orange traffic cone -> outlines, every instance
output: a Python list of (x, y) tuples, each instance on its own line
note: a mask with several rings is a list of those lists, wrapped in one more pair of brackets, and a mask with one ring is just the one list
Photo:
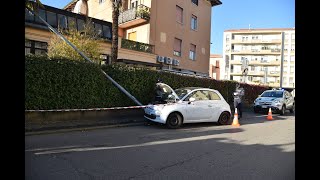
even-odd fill
[(235, 112), (233, 121), (232, 126), (239, 127), (240, 125), (238, 119), (237, 108), (235, 108)]
[(269, 108), (268, 117), (267, 115), (267, 120), (273, 120), (271, 108)]

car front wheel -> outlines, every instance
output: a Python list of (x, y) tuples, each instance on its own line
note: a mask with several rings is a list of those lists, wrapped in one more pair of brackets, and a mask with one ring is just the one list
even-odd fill
[(166, 123), (167, 127), (171, 129), (174, 129), (179, 128), (182, 124), (182, 117), (177, 113), (171, 113), (168, 117)]
[(285, 105), (283, 105), (280, 111), (280, 115), (284, 115), (286, 110), (286, 109)]
[(229, 124), (230, 118), (230, 114), (227, 112), (222, 112), (218, 120), (218, 123), (221, 125), (225, 125)]

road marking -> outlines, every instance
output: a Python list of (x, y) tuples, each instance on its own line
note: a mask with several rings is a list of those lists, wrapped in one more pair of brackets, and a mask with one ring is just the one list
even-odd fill
[(56, 147), (48, 148), (44, 148), (30, 149), (24, 151), (28, 152), (41, 151), (49, 150), (58, 149), (72, 148), (80, 147), (82, 147), (78, 145), (79, 146), (68, 146)]
[[(213, 136), (217, 136), (217, 134), (213, 135), (203, 136), (196, 137), (186, 138), (170, 140), (157, 141), (139, 144), (131, 145), (120, 146), (108, 147), (95, 147), (79, 148), (81, 147), (75, 148), (71, 148), (52, 150), (40, 152), (35, 153), (35, 155), (55, 154), (61, 153), (74, 152), (92, 151), (101, 150), (105, 150), (118, 149), (127, 148), (140, 147), (156, 145), (167, 144), (195, 141), (211, 139), (215, 137)], [(232, 133), (232, 131), (229, 132)]]

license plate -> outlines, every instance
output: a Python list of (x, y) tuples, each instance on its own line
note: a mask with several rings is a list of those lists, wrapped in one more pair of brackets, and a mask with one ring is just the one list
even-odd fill
[(262, 106), (262, 108), (267, 108), (267, 106)]

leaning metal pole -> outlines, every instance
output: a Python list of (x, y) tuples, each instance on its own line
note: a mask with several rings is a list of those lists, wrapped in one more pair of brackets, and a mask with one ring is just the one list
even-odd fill
[[(48, 26), (48, 28), (69, 45), (76, 51), (86, 60), (92, 63), (94, 63), (93, 61), (89, 59), (86, 55), (77, 48), (69, 41), (60, 33), (44, 20), (36, 13), (32, 10), (30, 8), (26, 7), (28, 11), (29, 11), (36, 16), (44, 23)], [(128, 92), (120, 85), (115, 81), (107, 74), (101, 69), (101, 72), (116, 86), (119, 90), (125, 94), (132, 100), (137, 104), (140, 106), (142, 106), (142, 104), (133, 96)]]

